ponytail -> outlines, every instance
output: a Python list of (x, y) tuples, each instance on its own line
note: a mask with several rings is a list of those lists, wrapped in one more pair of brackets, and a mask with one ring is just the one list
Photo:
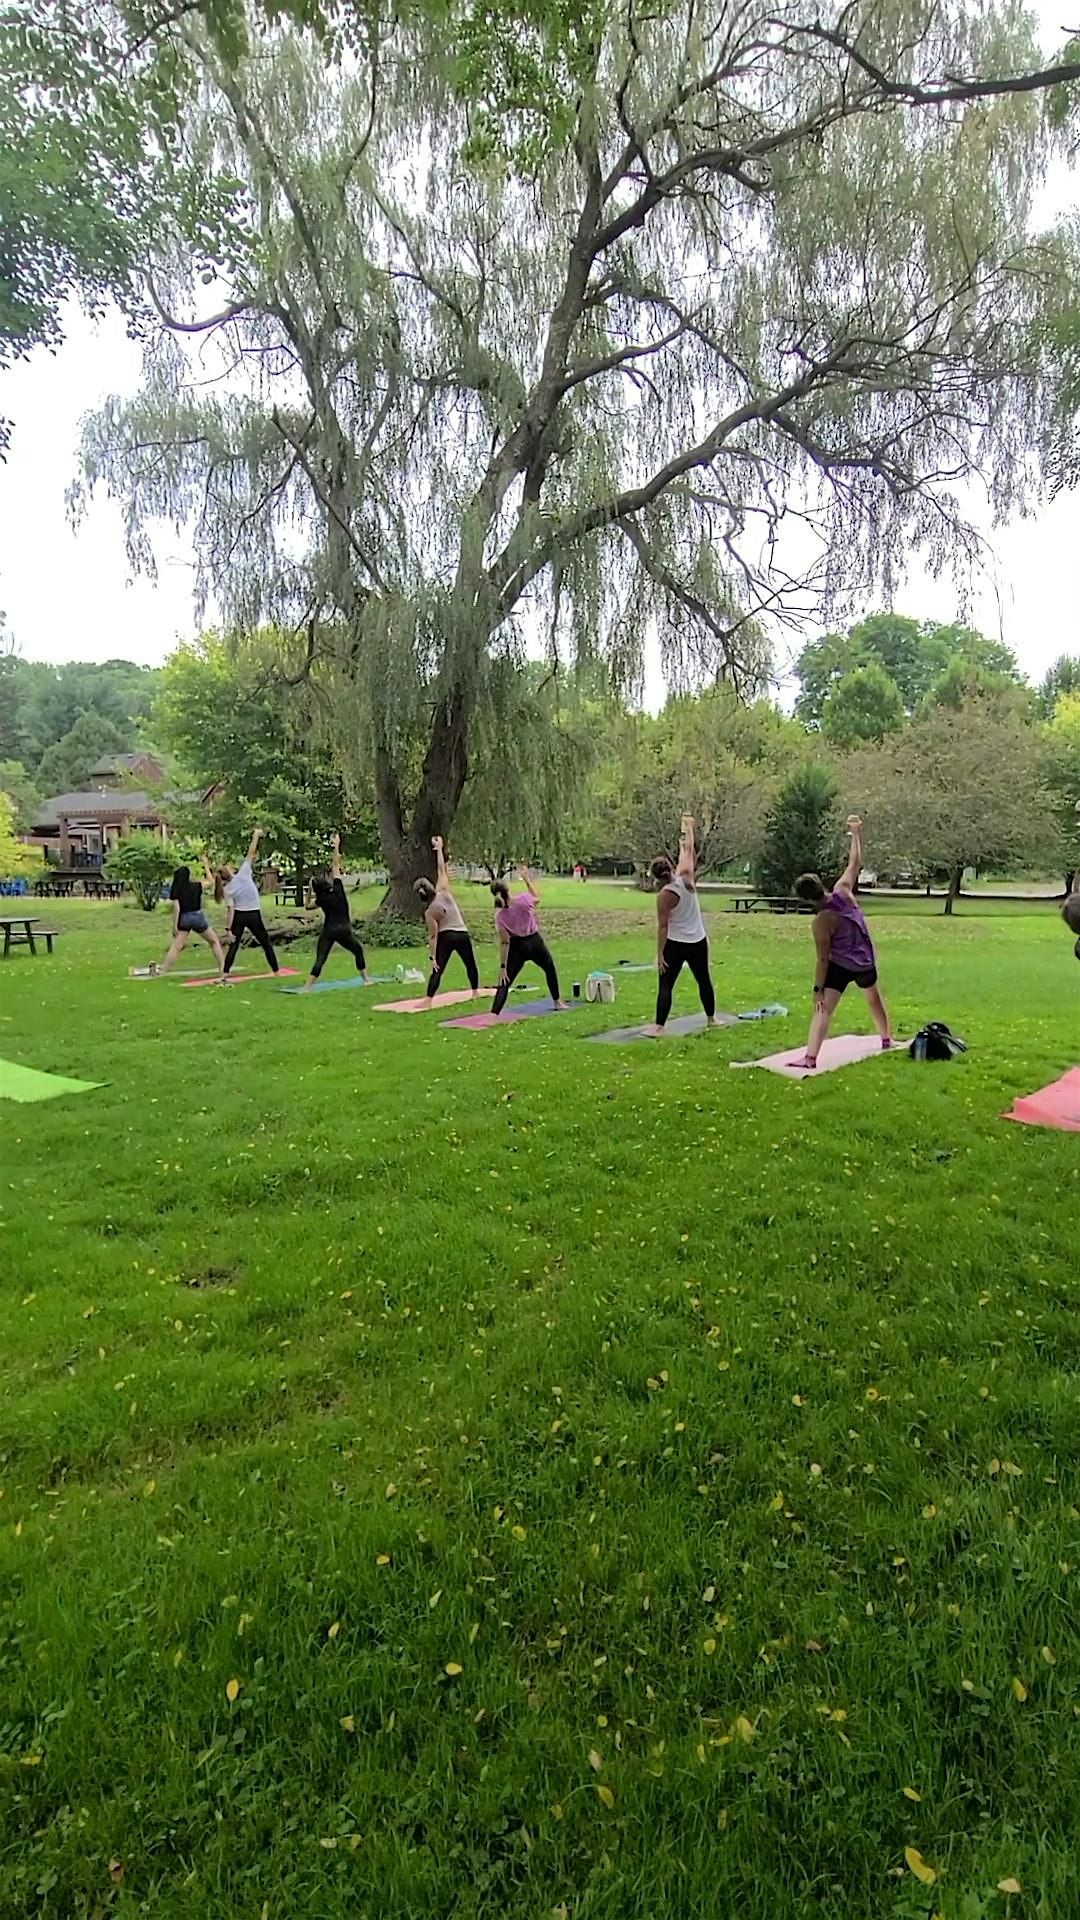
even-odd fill
[(500, 881), (491, 884), (490, 891), (498, 906), (502, 908), (508, 907), (510, 902), (509, 890), (506, 884)]

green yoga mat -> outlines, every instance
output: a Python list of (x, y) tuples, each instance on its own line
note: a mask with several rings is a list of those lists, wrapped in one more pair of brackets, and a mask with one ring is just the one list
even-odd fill
[(37, 1102), (66, 1095), (94, 1090), (104, 1083), (93, 1083), (44, 1072), (12, 1062), (0, 1059), (0, 1097), (23, 1103)]

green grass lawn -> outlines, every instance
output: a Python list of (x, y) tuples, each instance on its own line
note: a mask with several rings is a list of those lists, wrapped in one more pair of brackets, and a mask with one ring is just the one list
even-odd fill
[[(125, 977), (164, 946), (164, 914), (49, 902), (57, 953), (0, 963), (0, 1055), (108, 1085), (92, 1095), (1, 1109), (3, 1336), (0, 1364), (0, 1914), (21, 1920), (496, 1920), (818, 1920), (1071, 1920), (1080, 1910), (1080, 1142), (1000, 1122), (1000, 1109), (1080, 1059), (1080, 970), (1054, 911), (881, 913), (881, 976), (900, 1032), (939, 1016), (969, 1039), (967, 1060), (940, 1069), (881, 1059), (800, 1087), (726, 1063), (803, 1040), (811, 972), (806, 922), (712, 915), (714, 971), (722, 1007), (786, 1001), (791, 1019), (629, 1050), (584, 1045), (585, 1028), (647, 1015), (654, 982), (624, 976), (617, 1006), (478, 1034), (372, 1012), (376, 992), (287, 997), (265, 983), (222, 991)], [(651, 951), (649, 902), (590, 881), (546, 922), (566, 979)]]

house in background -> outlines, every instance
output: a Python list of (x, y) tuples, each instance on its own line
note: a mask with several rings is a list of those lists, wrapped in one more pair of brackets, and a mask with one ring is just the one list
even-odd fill
[(24, 837), (27, 844), (40, 848), (46, 861), (64, 871), (100, 869), (114, 844), (133, 830), (158, 832), (164, 841), (168, 836), (163, 812), (166, 769), (152, 753), (142, 752), (105, 756), (92, 770), (86, 789), (55, 795), (40, 803), (32, 832)]

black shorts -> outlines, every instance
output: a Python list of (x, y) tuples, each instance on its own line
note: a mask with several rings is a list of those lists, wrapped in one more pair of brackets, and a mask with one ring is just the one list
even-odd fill
[(876, 966), (856, 971), (849, 970), (830, 960), (827, 970), (824, 985), (826, 990), (833, 990), (842, 995), (849, 985), (853, 984), (864, 990), (877, 986), (878, 976)]

